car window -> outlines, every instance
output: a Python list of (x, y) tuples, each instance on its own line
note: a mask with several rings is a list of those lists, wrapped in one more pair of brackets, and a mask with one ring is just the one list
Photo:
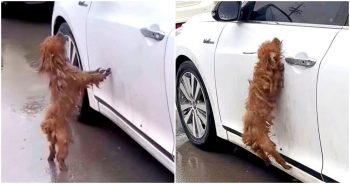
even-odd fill
[(331, 2), (323, 1), (316, 1), (310, 2), (304, 1), (300, 2), (294, 1), (286, 1), (282, 2), (274, 1), (270, 2), (262, 1), (255, 2), (253, 11), (248, 18), (249, 20), (264, 21), (289, 22), (301, 23), (316, 24), (339, 25), (348, 25), (348, 20), (347, 20), (349, 9), (349, 1), (335, 1)]

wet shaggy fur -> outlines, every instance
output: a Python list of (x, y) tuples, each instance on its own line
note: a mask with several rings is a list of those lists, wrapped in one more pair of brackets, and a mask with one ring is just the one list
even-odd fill
[(60, 170), (68, 170), (65, 161), (68, 154), (69, 146), (71, 142), (71, 136), (69, 123), (74, 117), (76, 106), (80, 103), (81, 96), (86, 88), (93, 85), (98, 86), (110, 73), (110, 69), (104, 70), (99, 69), (95, 71), (89, 72), (80, 71), (79, 69), (68, 63), (65, 54), (65, 46), (64, 48), (65, 41), (63, 35), (52, 36), (45, 39), (41, 46), (40, 52), (41, 56), (38, 70), (40, 74), (45, 74), (49, 77), (50, 100), (45, 117), (41, 125), (42, 130), (46, 134), (49, 144), (50, 154), (47, 161), (53, 161), (56, 156)]
[(282, 56), (281, 52), (282, 42), (275, 37), (271, 42), (269, 41), (263, 43), (258, 50), (258, 58), (259, 60), (255, 66), (252, 81), (250, 81), (249, 93), (246, 105), (246, 112), (244, 116), (244, 125), (243, 142), (248, 146), (264, 160), (267, 165), (270, 164), (269, 156), (272, 156), (283, 168), (288, 169), (292, 168), (290, 167), (276, 150), (276, 144), (269, 139), (270, 127), (274, 118), (272, 113), (276, 105), (277, 98), (283, 86), (283, 80), (284, 66), (281, 60)]

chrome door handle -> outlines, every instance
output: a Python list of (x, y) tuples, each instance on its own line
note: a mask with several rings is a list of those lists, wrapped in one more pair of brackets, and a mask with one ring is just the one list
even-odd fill
[(78, 5), (81, 6), (87, 7), (89, 5), (84, 1), (80, 1), (79, 0)]
[(243, 54), (256, 54), (258, 52), (248, 52), (244, 51)]
[(298, 59), (294, 58), (289, 57), (285, 58), (285, 59), (288, 64), (295, 65), (303, 66), (309, 68), (314, 66), (316, 62), (316, 60), (312, 59)]
[(161, 31), (151, 30), (153, 29), (147, 28), (143, 28), (142, 27), (141, 32), (144, 35), (142, 36), (148, 37), (154, 39), (158, 41), (161, 41), (164, 37), (165, 36), (163, 32)]

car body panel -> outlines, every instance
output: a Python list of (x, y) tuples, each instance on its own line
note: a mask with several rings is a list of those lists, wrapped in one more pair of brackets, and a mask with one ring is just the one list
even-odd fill
[[(316, 183), (322, 182), (323, 181), (319, 179), (301, 169), (292, 165), (290, 166), (293, 167), (289, 170), (286, 170), (277, 163), (274, 161), (272, 161), (271, 164), (289, 174), (294, 177), (303, 182)], [(250, 149), (243, 143), (241, 136), (238, 136), (238, 135), (228, 131), (227, 134), (227, 140), (243, 148), (244, 148), (253, 154), (254, 154), (257, 156), (259, 156), (255, 153)]]
[(339, 32), (321, 64), (319, 71), (317, 90), (317, 103), (318, 119), (323, 156), (324, 163), (322, 173), (332, 178), (337, 178), (339, 182), (345, 182), (350, 180), (349, 169), (349, 123), (349, 107), (348, 103), (349, 97), (349, 58), (348, 46), (350, 41), (348, 28)]
[(312, 59), (316, 60), (316, 64), (309, 68), (288, 64), (283, 60), (285, 68), (284, 77), (285, 75), (284, 84), (276, 109), (276, 118), (273, 122), (272, 131), (270, 136), (277, 146), (277, 150), (286, 156), (320, 173), (322, 166), (322, 158), (318, 130), (316, 104), (316, 88), (318, 69), (320, 63), (334, 37), (339, 30), (310, 27), (277, 25), (258, 23), (228, 23), (221, 35), (217, 48), (215, 58), (215, 67), (217, 90), (221, 119), (223, 125), (241, 133), (243, 132), (243, 116), (245, 112), (245, 104), (247, 97), (249, 86), (248, 80), (251, 80), (254, 66), (258, 59), (256, 53), (259, 47), (264, 41), (271, 40), (276, 37), (282, 40), (282, 51), (285, 57), (289, 57), (305, 59)]
[[(94, 94), (106, 102), (148, 136), (154, 140), (171, 154), (174, 142), (173, 135), (168, 132), (172, 132), (172, 128), (167, 105), (167, 99), (166, 95), (164, 63), (166, 43), (167, 39), (172, 27), (170, 25), (173, 21), (171, 16), (166, 17), (166, 10), (171, 10), (172, 6), (163, 6), (162, 8), (152, 5), (151, 7), (147, 2), (93, 2), (90, 9), (87, 22), (87, 45), (88, 49), (90, 70), (96, 69), (100, 67), (105, 68), (111, 67), (112, 71), (111, 76), (105, 80), (100, 89), (94, 88)], [(141, 32), (141, 28), (149, 26), (153, 24), (157, 25), (162, 32), (166, 33), (164, 39), (160, 41), (145, 37)], [(139, 11), (130, 12), (130, 9), (139, 9)], [(159, 9), (163, 9), (164, 12), (160, 12), (154, 13)], [(159, 19), (159, 15), (163, 15), (163, 19)], [(144, 15), (150, 12), (153, 12), (145, 17)]]
[[(100, 88), (94, 87), (88, 91), (90, 106), (99, 111), (117, 124), (172, 172), (174, 172), (174, 149), (175, 145), (174, 130), (172, 124), (174, 117), (173, 106), (167, 101), (175, 98), (168, 93), (171, 89), (171, 81), (174, 77), (169, 78), (173, 73), (169, 66), (174, 61), (169, 59), (173, 53), (173, 45), (167, 45), (168, 41), (173, 43), (173, 36), (169, 35), (174, 28), (175, 17), (168, 12), (174, 9), (174, 5), (164, 2), (151, 3), (141, 1), (119, 2), (85, 2), (86, 6), (78, 6), (78, 2), (56, 2), (53, 20), (60, 16), (64, 18), (70, 27), (75, 38), (84, 70), (94, 70), (98, 68), (111, 68), (112, 74), (101, 84)], [(164, 33), (164, 38), (160, 41), (144, 36), (141, 32), (141, 28), (149, 28)], [(80, 12), (82, 7), (86, 8), (84, 14)]]
[[(72, 33), (74, 36), (81, 61), (82, 66), (84, 70), (89, 70), (88, 59), (88, 55), (86, 51), (86, 19), (91, 3), (89, 0), (84, 2), (89, 6), (83, 7), (85, 6), (79, 6), (78, 2), (56, 1), (54, 4), (54, 9), (52, 17), (52, 22), (51, 33), (53, 36), (55, 31), (54, 27), (58, 22), (59, 17), (62, 17), (67, 24), (68, 24), (71, 29)], [(89, 101), (90, 105), (93, 109), (98, 110), (98, 103), (94, 97), (92, 88), (88, 88), (88, 93)], [(78, 26), (72, 26), (76, 24)]]
[[(87, 2), (85, 3), (89, 6), (83, 7), (85, 6), (79, 6), (78, 1), (74, 2), (74, 3), (67, 1), (56, 1), (54, 7), (52, 25), (52, 35), (54, 35), (53, 30), (54, 32), (54, 23), (57, 19), (58, 16), (63, 17), (64, 19), (71, 29), (73, 35), (76, 42), (79, 53), (81, 60), (86, 61), (88, 61), (88, 57), (87, 52), (83, 52), (86, 50), (86, 20), (89, 10), (91, 2)], [(82, 62), (83, 68), (88, 70), (89, 69), (88, 62)]]
[[(272, 140), (276, 142), (278, 150), (284, 155), (288, 162), (292, 162), (292, 169), (287, 171), (274, 161), (271, 164), (304, 182), (341, 181), (348, 181), (348, 155), (348, 147), (342, 147), (340, 142), (336, 143), (336, 130), (329, 131), (333, 134), (328, 136), (327, 131), (332, 128), (330, 122), (339, 112), (326, 113), (333, 109), (329, 104), (333, 103), (330, 97), (340, 91), (338, 98), (335, 102), (341, 109), (341, 116), (336, 118), (336, 129), (343, 129), (340, 133), (341, 140), (348, 140), (348, 127), (344, 126), (344, 122), (348, 122), (348, 84), (348, 80), (342, 80), (348, 77), (348, 66), (347, 61), (348, 55), (344, 55), (345, 43), (348, 43), (348, 37), (343, 33), (341, 44), (332, 45), (334, 39), (340, 30), (342, 26), (335, 26), (308, 24), (264, 22), (265, 24), (257, 22), (219, 22), (214, 20), (207, 14), (200, 14), (192, 18), (179, 29), (176, 48), (176, 58), (186, 55), (195, 65), (199, 71), (207, 88), (212, 107), (218, 136), (228, 140), (250, 151), (242, 142), (242, 138), (244, 106), (247, 96), (249, 81), (252, 77), (253, 67), (257, 60), (257, 50), (262, 42), (278, 37), (282, 40), (284, 56), (316, 60), (316, 64), (309, 68), (287, 64), (283, 59), (285, 66), (285, 85), (277, 107), (275, 123), (272, 129)], [(331, 63), (326, 55), (330, 45), (337, 48), (330, 49), (330, 57), (341, 61)], [(202, 44), (203, 39), (209, 39), (215, 43), (209, 46)], [(333, 86), (334, 90), (327, 91), (327, 85)], [(324, 57), (327, 64), (323, 63), (320, 68), (320, 63)], [(330, 83), (335, 80), (342, 81), (332, 85)], [(317, 93), (322, 88), (323, 94)], [(323, 117), (318, 116), (322, 110)], [(336, 52), (338, 47), (344, 47)], [(214, 49), (215, 55), (214, 59), (212, 55)], [(328, 69), (327, 65), (333, 65)], [(324, 152), (322, 156), (321, 147)], [(335, 150), (339, 154), (334, 154)], [(222, 129), (223, 125), (227, 128)]]
[(145, 149), (162, 164), (169, 170), (174, 173), (175, 171), (174, 161), (168, 157), (154, 144), (153, 144), (131, 125), (120, 116), (116, 115), (116, 113), (111, 110), (111, 109), (104, 105), (100, 105), (99, 111), (104, 115), (109, 118), (114, 122), (124, 131), (129, 135), (140, 145)]
[[(194, 64), (200, 73), (207, 91), (210, 103), (212, 108), (214, 119), (216, 123), (215, 127), (216, 127), (217, 136), (222, 138), (227, 139), (227, 135), (220, 122), (221, 122), (217, 104), (215, 84), (214, 67), (214, 63), (213, 63), (216, 46), (217, 41), (224, 26), (225, 25), (221, 23), (217, 23), (214, 27), (212, 22), (199, 22), (195, 21), (197, 18), (202, 20), (208, 18), (205, 16), (199, 15), (190, 20), (194, 23), (185, 23), (183, 26), (183, 32), (176, 37), (176, 58), (182, 55), (188, 57)], [(209, 37), (214, 44), (204, 44), (203, 41)]]

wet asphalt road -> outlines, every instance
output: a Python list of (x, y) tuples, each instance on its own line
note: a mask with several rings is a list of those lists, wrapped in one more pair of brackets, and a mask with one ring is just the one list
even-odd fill
[(1, 82), (2, 108), (1, 130), (2, 182), (170, 182), (174, 181), (174, 175), (163, 166), (117, 126), (102, 116), (94, 117), (95, 125), (87, 125), (77, 122), (71, 122), (74, 142), (71, 146), (67, 162), (69, 172), (60, 172), (55, 165), (50, 165), (46, 160), (48, 153), (48, 149), (46, 140), (40, 129), (40, 123), (44, 114), (44, 109), (48, 101), (48, 82), (44, 77), (40, 77), (35, 70), (38, 59), (38, 45), (44, 38), (50, 34), (50, 23), (37, 23), (14, 20), (2, 19), (2, 67)]
[(188, 139), (183, 130), (179, 120), (179, 116), (177, 114), (176, 131), (176, 175), (176, 182), (223, 182), (221, 183), (228, 182), (232, 183), (235, 182), (267, 182), (271, 183), (276, 182), (282, 183), (283, 182), (299, 182), (296, 179), (276, 168), (272, 166), (266, 167), (263, 161), (259, 158), (247, 151), (234, 145), (235, 144), (223, 140), (219, 141), (213, 150), (209, 151), (205, 151), (198, 148), (191, 144)]

